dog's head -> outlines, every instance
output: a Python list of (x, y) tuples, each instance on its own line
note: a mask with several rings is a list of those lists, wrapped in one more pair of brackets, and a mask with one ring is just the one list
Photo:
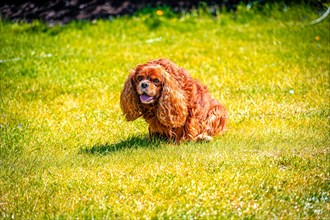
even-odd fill
[(156, 116), (160, 122), (164, 125), (172, 127), (182, 126), (184, 123), (188, 113), (186, 103), (186, 96), (184, 91), (172, 75), (172, 74), (167, 71), (172, 69), (166, 69), (166, 66), (160, 65), (156, 63), (149, 62), (145, 64), (138, 65), (131, 73), (126, 81), (120, 97), (121, 108), (125, 115), (127, 120), (130, 121), (134, 120), (144, 114), (143, 109), (148, 109), (152, 108), (155, 109)]
[(136, 89), (136, 91), (139, 97), (140, 102), (145, 105), (156, 103), (161, 95), (162, 90), (164, 81), (164, 71), (161, 66), (157, 65), (140, 65), (135, 69), (135, 73), (133, 78), (132, 81), (133, 82)]

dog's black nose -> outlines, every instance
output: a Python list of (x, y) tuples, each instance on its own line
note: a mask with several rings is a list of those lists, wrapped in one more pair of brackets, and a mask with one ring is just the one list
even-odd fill
[(144, 89), (148, 87), (148, 83), (144, 82), (142, 84), (141, 82), (141, 87)]

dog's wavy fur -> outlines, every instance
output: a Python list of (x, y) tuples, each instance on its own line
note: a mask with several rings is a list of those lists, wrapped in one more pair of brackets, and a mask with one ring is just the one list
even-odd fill
[(181, 68), (169, 60), (165, 59), (157, 59), (138, 66), (130, 73), (126, 81), (120, 97), (120, 106), (127, 120), (132, 121), (142, 116), (149, 125), (149, 135), (152, 139), (155, 136), (177, 141), (196, 140), (211, 140), (213, 136), (223, 133), (227, 119), (227, 112), (224, 106), (210, 96), (206, 86), (202, 85), (198, 80), (192, 78), (184, 68)]

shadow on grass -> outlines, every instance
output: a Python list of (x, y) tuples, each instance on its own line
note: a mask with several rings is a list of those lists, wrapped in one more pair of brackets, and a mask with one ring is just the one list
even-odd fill
[(103, 155), (120, 151), (128, 149), (136, 149), (141, 148), (154, 149), (165, 143), (165, 141), (160, 139), (147, 140), (149, 139), (142, 137), (131, 137), (126, 140), (121, 141), (117, 143), (109, 143), (97, 145), (90, 147), (81, 148), (79, 153), (86, 154), (99, 155)]

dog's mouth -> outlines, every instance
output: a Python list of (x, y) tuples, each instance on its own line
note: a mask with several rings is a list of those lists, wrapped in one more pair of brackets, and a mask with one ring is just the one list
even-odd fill
[(154, 102), (155, 98), (154, 96), (150, 96), (144, 93), (145, 94), (140, 95), (140, 101), (145, 104), (149, 104)]

